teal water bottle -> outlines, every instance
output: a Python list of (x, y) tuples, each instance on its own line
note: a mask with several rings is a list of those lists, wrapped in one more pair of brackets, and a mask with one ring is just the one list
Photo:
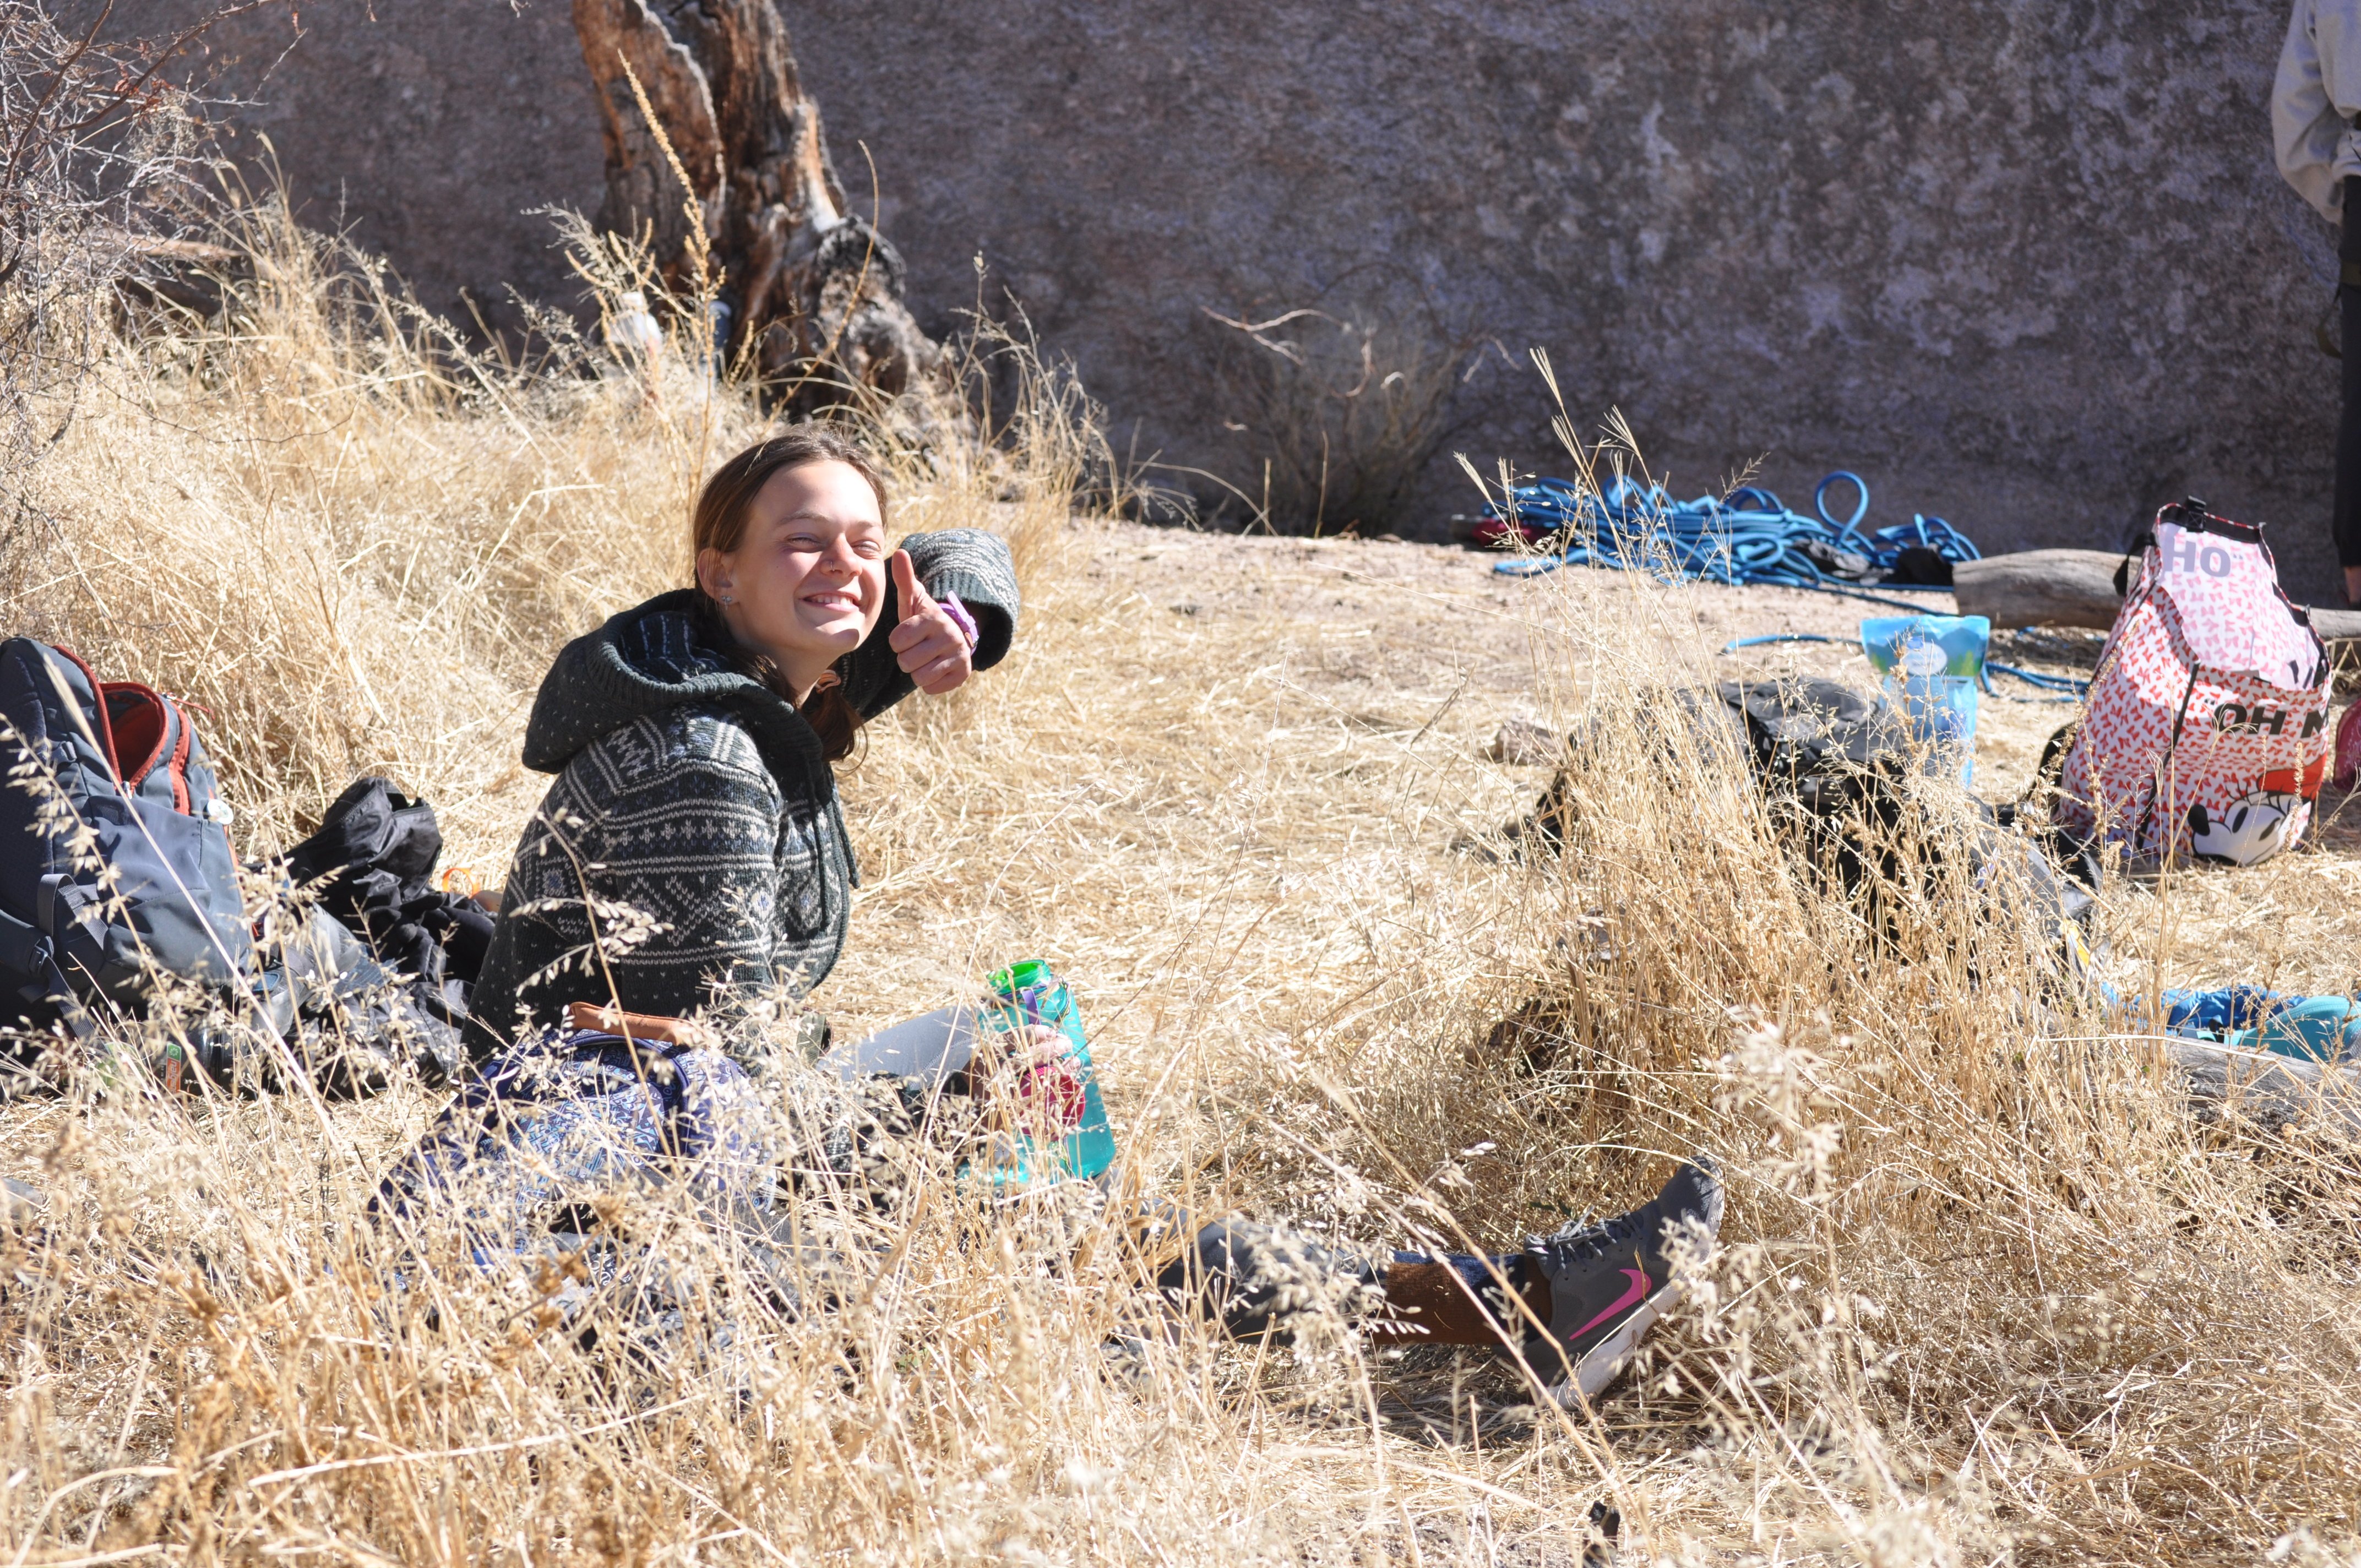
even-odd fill
[(1110, 1124), (1104, 1107), (1078, 1006), (1068, 985), (1043, 961), (1023, 959), (991, 976), (987, 983), (994, 1000), (984, 1014), (984, 1023), (1004, 1032), (1033, 1025), (1057, 1030), (1068, 1045), (1058, 1059), (1029, 1064), (1022, 1091), (1050, 1125), (1063, 1129), (1062, 1136), (1048, 1150), (1030, 1138), (1016, 1160), (993, 1171), (995, 1186), (1024, 1185), (1038, 1179), (1085, 1179), (1098, 1176), (1113, 1165), (1115, 1150)]

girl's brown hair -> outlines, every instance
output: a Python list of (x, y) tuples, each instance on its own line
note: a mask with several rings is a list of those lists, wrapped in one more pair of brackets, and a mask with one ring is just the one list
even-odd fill
[[(887, 509), (886, 490), (880, 474), (863, 453), (847, 438), (828, 427), (807, 423), (751, 446), (725, 463), (706, 483), (695, 506), (692, 527), (693, 561), (708, 549), (726, 555), (742, 543), (751, 502), (769, 478), (782, 471), (825, 460), (842, 463), (859, 472), (876, 495), (882, 521)], [(705, 591), (700, 577), (695, 585), (692, 615), (700, 640), (726, 657), (734, 668), (794, 704), (796, 698), (782, 672), (768, 656), (738, 641), (718, 605)], [(830, 674), (823, 677), (797, 709), (823, 743), (823, 753), (829, 762), (840, 761), (852, 752), (862, 718)]]

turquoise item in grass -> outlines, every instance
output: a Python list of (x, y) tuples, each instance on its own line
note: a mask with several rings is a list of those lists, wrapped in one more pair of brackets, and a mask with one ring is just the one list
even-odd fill
[(1085, 1179), (1100, 1176), (1113, 1164), (1115, 1148), (1077, 1004), (1067, 983), (1040, 960), (1022, 960), (989, 977), (993, 1003), (983, 1011), (985, 1025), (1005, 1031), (1038, 1025), (1057, 1030), (1067, 1043), (1062, 1052), (1018, 1068), (1018, 1093), (1039, 1117), (1064, 1129), (1064, 1135), (1050, 1145), (1031, 1137), (1012, 1138), (996, 1153), (989, 1174), (997, 1189), (1023, 1188), (1042, 1180)]
[(2169, 1032), (2190, 1037), (2213, 1040), (2229, 1047), (2330, 1063), (2361, 1064), (2361, 1000), (2341, 995), (2300, 996), (2272, 992), (2251, 984), (2237, 984), (2208, 990), (2168, 990), (2162, 996), (2165, 1025)]
[(2345, 996), (2327, 995), (2292, 998), (2272, 1012), (2259, 1027), (2229, 1034), (2224, 1043), (2242, 1047), (2324, 1062), (2350, 1062), (2361, 1056), (2361, 1004)]

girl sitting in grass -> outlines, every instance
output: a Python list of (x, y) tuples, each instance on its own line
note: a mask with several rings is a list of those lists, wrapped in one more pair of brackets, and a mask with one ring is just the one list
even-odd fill
[(563, 649), (534, 701), (522, 751), (526, 766), (558, 776), (519, 844), (471, 1007), (470, 1054), (479, 1063), (530, 1032), (565, 1024), (574, 1003), (669, 1017), (710, 1012), (719, 1022), (768, 997), (806, 992), (828, 975), (842, 947), (858, 874), (830, 766), (851, 752), (860, 726), (913, 693), (947, 694), (1006, 654), (1019, 617), (1019, 589), (1005, 543), (976, 529), (918, 534), (888, 550), (884, 480), (854, 444), (826, 427), (805, 425), (740, 452), (705, 484), (693, 518), (696, 583), (626, 610)]
[[(791, 1173), (860, 1184), (879, 1140), (922, 1138), (943, 1124), (946, 1100), (1008, 1103), (1009, 1057), (950, 1060), (955, 1035), (938, 1031), (939, 1059), (903, 1059), (817, 1138), (800, 1113), (809, 1084), (757, 1085), (729, 1046), (763, 1034), (757, 1002), (808, 992), (839, 956), (857, 875), (829, 766), (851, 751), (858, 726), (907, 695), (948, 693), (1007, 652), (1020, 608), (1010, 556), (998, 538), (969, 530), (915, 536), (888, 550), (884, 483), (853, 445), (826, 429), (807, 426), (740, 453), (708, 482), (695, 508), (696, 585), (629, 609), (563, 650), (534, 703), (523, 760), (558, 777), (518, 849), (474, 1003), (469, 1042), (481, 1070), (386, 1181), (379, 1207), (399, 1223), (430, 1202), (463, 1216), (478, 1255), (603, 1255), (610, 1286), (633, 1277), (628, 1243), (601, 1220), (617, 1188), (677, 1179), (713, 1224), (762, 1245)], [(1576, 1225), (1501, 1257), (1400, 1252), (1379, 1260), (1323, 1249), (1287, 1232), (1156, 1209), (1134, 1229), (1162, 1296), (1241, 1336), (1279, 1332), (1293, 1310), (1343, 1304), (1381, 1342), (1515, 1346), (1546, 1382), (1587, 1395), (1601, 1389), (1677, 1289), (1672, 1264), (1683, 1235), (1709, 1245), (1721, 1202), (1709, 1166), (1687, 1165), (1650, 1204), (1615, 1220)], [(1055, 1047), (1051, 1030), (1012, 1034), (1018, 1048)], [(830, 1056), (846, 1077), (863, 1076), (858, 1047)]]

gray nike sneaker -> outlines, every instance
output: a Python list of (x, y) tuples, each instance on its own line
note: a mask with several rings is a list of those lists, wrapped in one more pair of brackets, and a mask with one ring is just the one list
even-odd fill
[(1531, 1242), (1524, 1254), (1548, 1280), (1552, 1299), (1547, 1335), (1529, 1334), (1522, 1348), (1528, 1365), (1550, 1385), (1550, 1392), (1561, 1404), (1573, 1405), (1576, 1389), (1585, 1399), (1598, 1396), (1622, 1369), (1646, 1331), (1680, 1296), (1668, 1255), (1673, 1236), (1697, 1230), (1709, 1253), (1724, 1208), (1714, 1161), (1702, 1154), (1682, 1168), (1651, 1202), (1618, 1218), (1570, 1226)]

